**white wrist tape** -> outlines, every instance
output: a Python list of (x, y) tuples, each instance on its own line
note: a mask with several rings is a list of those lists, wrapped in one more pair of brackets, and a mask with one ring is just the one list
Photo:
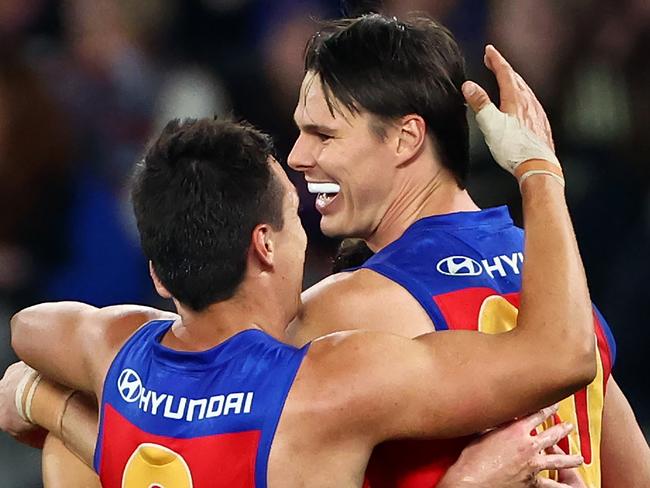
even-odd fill
[(15, 395), (15, 403), (16, 409), (19, 415), (23, 420), (28, 421), (25, 415), (22, 400), (24, 395), (24, 391), (28, 382), (34, 377), (34, 373), (31, 373), (24, 376), (19, 383), (16, 390)]
[(536, 159), (548, 161), (559, 167), (560, 163), (553, 151), (547, 144), (525, 126), (517, 117), (501, 112), (493, 103), (489, 103), (475, 115), (478, 125), (485, 138), (486, 143), (496, 162), (513, 175), (517, 166), (526, 161)]
[(561, 186), (565, 187), (565, 182), (564, 178), (553, 172), (545, 170), (532, 170), (524, 173), (519, 179), (519, 184), (521, 188), (521, 186), (525, 180), (531, 176), (538, 175), (547, 175), (553, 177)]
[(32, 402), (34, 397), (35, 392), (42, 378), (42, 374), (38, 373), (35, 378), (29, 390), (25, 401), (24, 416), (29, 423), (34, 423), (31, 413)]
[[(33, 371), (25, 375), (18, 384), (15, 394), (15, 404), (17, 412), (22, 419), (27, 422), (33, 423), (31, 419), (31, 404), (37, 386), (41, 379), (41, 375), (35, 371)], [(23, 404), (23, 398), (27, 384), (32, 380), (25, 403), (25, 407)]]

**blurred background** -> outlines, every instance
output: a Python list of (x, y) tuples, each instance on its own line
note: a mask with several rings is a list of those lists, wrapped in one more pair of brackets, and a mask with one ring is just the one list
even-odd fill
[[(139, 246), (128, 198), (128, 176), (147, 139), (170, 118), (233, 113), (254, 123), (275, 137), (280, 156), (285, 158), (297, 133), (291, 119), (303, 73), (302, 56), (306, 40), (318, 29), (317, 20), (341, 16), (339, 0), (0, 0), (0, 324), (0, 367), (15, 361), (9, 346), (8, 318), (19, 308), (44, 300), (78, 299), (99, 306), (127, 302), (162, 305), (155, 296)], [(650, 393), (647, 380), (650, 369), (644, 359), (650, 348), (650, 220), (650, 3), (646, 0), (388, 0), (385, 11), (399, 16), (414, 10), (428, 12), (452, 29), (466, 53), (469, 76), (496, 91), (481, 60), (485, 42), (495, 43), (538, 94), (550, 116), (558, 150), (569, 180), (568, 196), (591, 287), (592, 297), (612, 326), (619, 347), (615, 373), (646, 432), (650, 434)], [(507, 203), (520, 223), (517, 186), (490, 161), (484, 143), (473, 136), (473, 175), (469, 189), (481, 207)], [(6, 488), (40, 487), (39, 452), (16, 444), (5, 434), (0, 434), (0, 485)], [(318, 217), (299, 177), (292, 176), (303, 196), (302, 217), (310, 238), (305, 285), (311, 284), (329, 273), (337, 243), (323, 238), (318, 229)]]

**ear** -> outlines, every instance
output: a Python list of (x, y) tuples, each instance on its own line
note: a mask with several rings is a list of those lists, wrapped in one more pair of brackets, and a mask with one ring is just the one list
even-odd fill
[(268, 224), (259, 224), (253, 229), (250, 250), (250, 255), (258, 264), (263, 270), (274, 267), (275, 252), (274, 237), (273, 231)]
[(420, 115), (414, 114), (410, 114), (401, 118), (398, 127), (398, 142), (396, 151), (400, 164), (407, 163), (420, 153), (424, 145), (426, 138), (426, 123)]
[(172, 297), (171, 293), (169, 292), (159, 279), (151, 261), (149, 261), (149, 272), (157, 292), (161, 297), (167, 299), (171, 299)]

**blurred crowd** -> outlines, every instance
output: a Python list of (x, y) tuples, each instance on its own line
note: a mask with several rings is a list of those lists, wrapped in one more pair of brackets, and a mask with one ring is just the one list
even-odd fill
[[(319, 20), (341, 16), (340, 0), (0, 0), (0, 321), (0, 367), (14, 360), (9, 348), (8, 317), (19, 308), (39, 301), (73, 299), (99, 305), (127, 302), (160, 304), (149, 281), (146, 263), (140, 251), (128, 197), (129, 175), (149, 136), (169, 118), (231, 114), (248, 120), (275, 136), (279, 156), (285, 158), (297, 133), (291, 118), (303, 73), (302, 56), (306, 40), (317, 30)], [(650, 395), (645, 377), (650, 369), (643, 356), (650, 348), (650, 285), (650, 109), (650, 3), (646, 0), (386, 0), (385, 12), (399, 17), (416, 10), (435, 16), (453, 31), (466, 53), (469, 76), (495, 91), (495, 84), (482, 64), (483, 45), (494, 42), (529, 83), (547, 108), (554, 131), (557, 150), (568, 175), (568, 196), (594, 299), (611, 324), (619, 346), (615, 375), (632, 403), (646, 431), (650, 435)], [(473, 175), (469, 189), (480, 206), (508, 204), (516, 219), (520, 219), (517, 187), (496, 169), (479, 137), (473, 137)], [(292, 176), (303, 195), (302, 217), (310, 238), (305, 284), (311, 284), (328, 273), (337, 243), (322, 237), (318, 230), (318, 216), (300, 178)], [(39, 486), (38, 452), (17, 447), (4, 433), (0, 439), (0, 470), (5, 487)]]

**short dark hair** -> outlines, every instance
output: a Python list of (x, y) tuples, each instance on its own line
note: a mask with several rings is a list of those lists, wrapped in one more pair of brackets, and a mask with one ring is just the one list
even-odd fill
[(195, 119), (175, 120), (168, 123), (151, 145), (135, 171), (132, 189), (132, 200), (143, 250), (161, 282), (177, 300), (199, 312), (209, 305), (232, 297), (243, 280), (252, 231), (257, 224), (266, 223), (279, 230), (283, 225), (283, 188), (278, 178), (274, 176), (268, 161), (273, 154), (271, 138), (246, 123), (237, 123), (227, 120)]
[(422, 115), (443, 165), (452, 172), (461, 188), (465, 187), (469, 171), (469, 134), (465, 101), (460, 87), (466, 79), (464, 58), (451, 32), (438, 23), (426, 17), (414, 17), (406, 22), (378, 14), (369, 14), (357, 18), (338, 20), (327, 23), (308, 43), (305, 58), (305, 70), (320, 75), (330, 112), (334, 115), (337, 101), (354, 113), (363, 109), (385, 121), (392, 120), (411, 113)]

